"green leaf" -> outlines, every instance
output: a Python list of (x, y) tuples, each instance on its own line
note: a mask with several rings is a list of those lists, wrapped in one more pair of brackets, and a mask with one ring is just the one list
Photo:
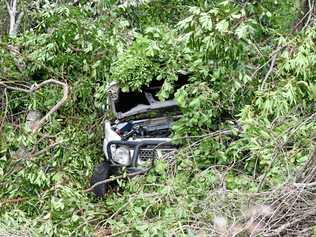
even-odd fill
[(216, 29), (221, 33), (226, 33), (228, 30), (229, 26), (229, 22), (226, 20), (222, 20), (216, 24)]

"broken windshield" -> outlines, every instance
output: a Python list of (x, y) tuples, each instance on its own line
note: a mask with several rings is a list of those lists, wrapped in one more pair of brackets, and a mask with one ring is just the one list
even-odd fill
[(144, 87), (141, 91), (131, 92), (122, 92), (119, 88), (118, 92), (118, 96), (110, 98), (110, 104), (113, 112), (119, 120), (128, 117), (136, 115), (144, 114), (144, 116), (137, 116), (140, 117), (152, 117), (159, 116), (153, 111), (156, 111), (164, 115), (169, 112), (173, 112), (179, 110), (177, 105), (175, 101), (171, 98), (165, 101), (159, 101), (157, 94), (161, 88), (163, 81), (155, 81), (148, 86)]

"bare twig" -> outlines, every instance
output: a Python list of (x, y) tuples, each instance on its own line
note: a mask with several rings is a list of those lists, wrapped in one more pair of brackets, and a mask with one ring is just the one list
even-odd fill
[(9, 85), (12, 83), (8, 82), (0, 81), (0, 86), (3, 87), (7, 88), (8, 89), (22, 92), (29, 93), (31, 92), (29, 88), (27, 89), (19, 87)]
[(278, 53), (278, 52), (274, 54), (273, 55), (271, 61), (270, 67), (269, 70), (266, 75), (261, 85), (261, 91), (264, 87), (265, 83), (269, 77), (270, 75), (273, 71), (275, 64)]
[(294, 183), (293, 185), (296, 187), (306, 188), (307, 187), (316, 187), (316, 182), (313, 182), (309, 183)]
[(296, 180), (297, 183), (307, 183), (316, 181), (316, 148), (315, 146), (314, 150), (309, 159), (305, 164), (303, 168), (298, 173)]
[(304, 14), (302, 18), (294, 25), (293, 30), (294, 32), (298, 30), (300, 27), (300, 26), (304, 20), (305, 20), (309, 13), (308, 11), (306, 14)]
[(289, 133), (286, 140), (280, 141), (278, 143), (274, 150), (274, 153), (271, 161), (268, 168), (268, 171), (266, 171), (261, 180), (258, 186), (257, 191), (258, 191), (261, 189), (268, 174), (268, 173), (272, 167), (284, 145), (287, 143), (288, 139), (294, 135), (301, 127), (309, 121), (313, 121), (315, 119), (316, 115), (316, 113), (314, 113), (301, 122), (297, 124), (297, 126), (288, 130), (287, 132)]
[(3, 127), (3, 126), (5, 122), (8, 110), (8, 101), (7, 88), (4, 88), (4, 94), (5, 100), (4, 104), (5, 108), (2, 121), (1, 120), (0, 129), (0, 134), (1, 134)]
[[(263, 64), (258, 66), (254, 72), (252, 73), (251, 77), (253, 77), (263, 68), (269, 63), (273, 60), (274, 56), (276, 55), (282, 50), (288, 46), (286, 45), (283, 46), (279, 46), (276, 50), (275, 49), (272, 53), (269, 59)], [(273, 67), (272, 68), (273, 70)]]
[(306, 28), (309, 24), (311, 20), (313, 14), (314, 6), (314, 2), (313, 4), (311, 0), (308, 0), (309, 11), (305, 14), (308, 14), (308, 18), (302, 29), (303, 30), (307, 29)]

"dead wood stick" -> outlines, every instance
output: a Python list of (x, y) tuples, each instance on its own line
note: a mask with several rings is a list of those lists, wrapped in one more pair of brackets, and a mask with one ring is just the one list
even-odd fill
[(31, 92), (29, 88), (28, 89), (12, 86), (8, 85), (6, 82), (0, 81), (0, 86), (8, 89), (22, 92), (29, 93)]
[(12, 198), (5, 200), (1, 203), (0, 202), (0, 206), (6, 205), (7, 204), (13, 204), (11, 203), (16, 204), (17, 204), (27, 199), (25, 198), (20, 197), (18, 198)]
[(316, 182), (312, 182), (310, 183), (295, 183), (293, 184), (294, 186), (299, 188), (302, 187), (302, 188), (313, 187), (315, 186), (316, 188)]
[(266, 235), (263, 236), (277, 236), (279, 235), (289, 227), (296, 224), (297, 223), (301, 221), (310, 216), (312, 216), (316, 214), (316, 209), (313, 209), (305, 213), (299, 217), (293, 220), (294, 221), (287, 222), (279, 227), (270, 234)]

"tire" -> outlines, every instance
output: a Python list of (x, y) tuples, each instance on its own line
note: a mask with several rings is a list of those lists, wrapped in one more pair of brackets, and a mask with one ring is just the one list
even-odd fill
[[(91, 178), (90, 183), (91, 186), (98, 182), (105, 180), (109, 178), (111, 174), (110, 171), (111, 167), (109, 162), (105, 161), (95, 167), (94, 172)], [(92, 191), (95, 195), (99, 198), (103, 197), (108, 190), (109, 188), (109, 183), (104, 183), (106, 184), (101, 184), (95, 187)]]

